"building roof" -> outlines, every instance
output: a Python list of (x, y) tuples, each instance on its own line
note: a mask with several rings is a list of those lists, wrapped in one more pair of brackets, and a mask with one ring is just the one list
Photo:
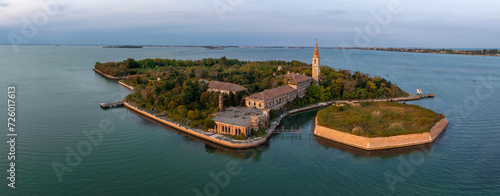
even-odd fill
[(247, 98), (251, 99), (262, 100), (266, 100), (274, 98), (294, 91), (296, 90), (292, 87), (287, 85), (288, 86), (282, 86), (274, 88), (269, 90), (265, 90), (259, 93), (257, 93), (247, 97)]
[(199, 79), (198, 82), (202, 82), (206, 84), (210, 83), (209, 82), (208, 80), (203, 79)]
[(251, 124), (251, 117), (255, 115), (261, 116), (264, 114), (262, 110), (256, 108), (244, 107), (229, 107), (231, 108), (227, 108), (225, 111), (221, 111), (214, 114), (217, 116), (213, 118), (214, 121), (222, 123), (235, 125), (245, 127), (249, 127)]
[(221, 91), (229, 91), (234, 92), (245, 91), (248, 89), (244, 87), (236, 84), (223, 82), (217, 81), (210, 81), (208, 85), (209, 88)]
[(319, 58), (319, 52), (317, 43), (316, 41), (315, 49), (314, 53), (313, 58)]
[[(285, 80), (288, 79), (288, 82), (294, 83), (298, 83), (308, 80), (312, 80), (313, 78), (302, 74), (296, 73), (288, 73), (284, 75), (286, 77)], [(282, 75), (281, 77), (283, 77)]]

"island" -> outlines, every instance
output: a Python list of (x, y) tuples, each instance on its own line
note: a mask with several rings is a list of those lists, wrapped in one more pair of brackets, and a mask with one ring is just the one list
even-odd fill
[(103, 48), (143, 48), (143, 46), (133, 45), (111, 45), (107, 46), (103, 46)]
[(367, 150), (375, 150), (400, 147), (429, 143), (435, 140), (448, 124), (446, 119), (442, 114), (438, 114), (428, 109), (415, 105), (411, 105), (403, 103), (385, 102), (340, 102), (318, 112), (315, 122), (316, 124), (314, 134), (320, 137)]
[(481, 49), (483, 50), (477, 49), (472, 50), (468, 49), (444, 49), (446, 48), (438, 49), (432, 49), (426, 48), (428, 49), (416, 48), (393, 48), (371, 47), (337, 47), (334, 49), (349, 49), (364, 50), (383, 51), (402, 52), (419, 53), (440, 54), (444, 54), (467, 55), (490, 56), (500, 56), (500, 53), (498, 49)]
[(106, 78), (120, 80), (119, 84), (133, 91), (123, 101), (100, 105), (104, 108), (109, 107), (122, 106), (181, 131), (230, 148), (251, 148), (265, 143), (285, 116), (290, 114), (327, 106), (343, 100), (354, 101), (358, 100), (383, 101), (409, 101), (433, 96), (408, 94), (391, 82), (381, 77), (323, 66), (320, 63), (319, 49), (316, 42), (311, 64), (295, 61), (281, 61), (277, 60), (261, 61), (243, 61), (235, 59), (228, 59), (224, 56), (218, 59), (207, 58), (199, 60), (151, 59), (137, 60), (130, 58), (121, 62), (96, 62), (94, 71)]

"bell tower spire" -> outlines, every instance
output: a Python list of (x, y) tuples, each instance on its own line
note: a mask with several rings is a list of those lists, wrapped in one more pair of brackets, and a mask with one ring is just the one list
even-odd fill
[(320, 59), (318, 47), (317, 40), (316, 38), (316, 43), (314, 52), (312, 60), (312, 75), (313, 79), (317, 86), (319, 85), (320, 67)]

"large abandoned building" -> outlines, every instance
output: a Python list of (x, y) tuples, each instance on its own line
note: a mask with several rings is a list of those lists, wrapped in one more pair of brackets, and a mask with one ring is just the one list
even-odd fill
[(215, 132), (220, 134), (229, 135), (237, 135), (242, 134), (246, 136), (246, 137), (251, 136), (251, 130), (257, 130), (261, 128), (267, 127), (269, 124), (269, 110), (261, 110), (256, 108), (242, 107), (228, 107), (225, 111), (221, 111), (214, 114), (215, 116), (213, 119), (216, 124), (213, 128), (208, 131)]

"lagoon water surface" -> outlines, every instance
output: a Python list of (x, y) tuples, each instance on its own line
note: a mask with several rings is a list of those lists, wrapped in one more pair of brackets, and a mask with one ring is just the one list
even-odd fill
[[(387, 78), (407, 92), (414, 93), (418, 87), (426, 93), (435, 93), (435, 98), (410, 102), (446, 115), (450, 126), (431, 144), (385, 151), (367, 152), (302, 133), (300, 138), (291, 138), (286, 135), (275, 135), (263, 146), (247, 150), (234, 150), (208, 143), (176, 131), (122, 108), (102, 110), (98, 103), (119, 101), (131, 92), (114, 81), (106, 79), (92, 71), (95, 62), (121, 61), (130, 58), (140, 59), (147, 58), (195, 59), (228, 57), (243, 60), (297, 60), (310, 63), (314, 49), (258, 49), (228, 48), (224, 50), (205, 50), (201, 48), (171, 48), (107, 49), (97, 46), (19, 46), (19, 52), (15, 53), (11, 46), (0, 46), (0, 75), (4, 97), (0, 110), (7, 110), (7, 85), (15, 85), (17, 89), (17, 100), (16, 189), (7, 188), (7, 172), (2, 173), (0, 195), (194, 195), (198, 191), (205, 195), (205, 190), (222, 195), (469, 195), (500, 195), (500, 58), (491, 57), (403, 53), (374, 51), (353, 51), (347, 58), (341, 50), (320, 50), (322, 64), (336, 68), (355, 70)], [(309, 128), (317, 110), (289, 116), (282, 123), (285, 128)], [(0, 151), (0, 167), (8, 170), (6, 129), (2, 129)], [(101, 130), (102, 138), (86, 149), (82, 144), (90, 141), (86, 134)], [(54, 163), (65, 164), (69, 169), (58, 178), (53, 168)], [(88, 153), (78, 161), (70, 155), (80, 147), (80, 151)], [(228, 164), (237, 169), (229, 175)], [(7, 112), (0, 115), (7, 125)]]

